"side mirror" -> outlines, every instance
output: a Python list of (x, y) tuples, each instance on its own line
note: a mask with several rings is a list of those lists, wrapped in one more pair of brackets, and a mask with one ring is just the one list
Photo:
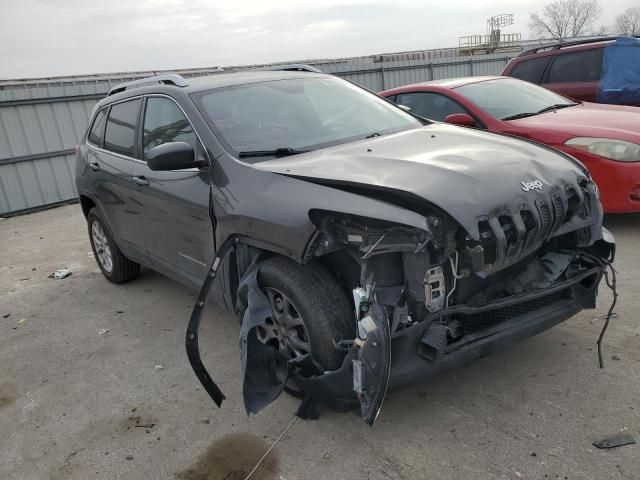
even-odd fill
[(148, 167), (154, 171), (162, 171), (177, 170), (193, 168), (199, 168), (206, 165), (204, 161), (195, 159), (195, 154), (192, 146), (185, 142), (169, 142), (157, 146), (150, 149), (147, 155), (146, 159)]
[(447, 123), (460, 126), (473, 127), (476, 125), (475, 119), (468, 114), (464, 113), (457, 113), (451, 114), (446, 116), (444, 120)]

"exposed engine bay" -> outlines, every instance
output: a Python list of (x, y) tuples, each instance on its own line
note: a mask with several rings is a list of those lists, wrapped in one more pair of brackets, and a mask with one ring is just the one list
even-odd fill
[[(428, 231), (338, 213), (314, 211), (310, 214), (319, 231), (311, 244), (309, 254), (323, 262), (337, 277), (345, 289), (375, 287), (378, 304), (394, 309), (390, 314), (392, 334), (417, 322), (432, 321), (446, 325), (449, 339), (454, 340), (484, 325), (471, 325), (472, 319), (459, 315), (446, 315), (442, 310), (461, 305), (477, 307), (574, 279), (601, 267), (614, 253), (602, 250), (602, 229), (594, 184), (584, 181), (580, 194), (574, 187), (566, 187), (564, 197), (553, 191), (548, 202), (535, 200), (535, 209), (522, 205), (511, 211), (506, 209), (478, 218), (479, 238), (474, 238), (445, 213), (435, 211), (426, 215)], [(594, 283), (584, 282), (585, 288), (592, 287), (599, 282), (599, 276), (585, 275)]]

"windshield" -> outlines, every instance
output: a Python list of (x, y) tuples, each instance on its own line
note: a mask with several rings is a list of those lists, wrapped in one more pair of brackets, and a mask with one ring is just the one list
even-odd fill
[(209, 123), (236, 156), (250, 158), (253, 151), (263, 156), (270, 151), (282, 151), (291, 152), (306, 151), (374, 136), (420, 127), (423, 123), (377, 96), (338, 78), (319, 75), (317, 78), (298, 78), (247, 84), (210, 90), (194, 95), (194, 100)]
[(457, 87), (456, 91), (486, 111), (495, 118), (502, 119), (507, 119), (511, 117), (534, 115), (544, 110), (555, 106), (559, 108), (575, 105), (572, 101), (546, 89), (530, 83), (515, 79), (505, 78), (480, 82)]

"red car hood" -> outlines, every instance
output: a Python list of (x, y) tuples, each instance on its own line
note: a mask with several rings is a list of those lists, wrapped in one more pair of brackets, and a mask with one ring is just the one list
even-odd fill
[(599, 137), (623, 140), (640, 144), (640, 108), (624, 106), (597, 104), (585, 102), (573, 107), (569, 107), (546, 113), (507, 122), (512, 125), (537, 132), (549, 132), (564, 133), (570, 136)]

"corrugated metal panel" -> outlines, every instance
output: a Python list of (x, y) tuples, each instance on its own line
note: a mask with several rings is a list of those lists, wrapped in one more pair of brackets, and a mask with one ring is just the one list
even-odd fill
[[(73, 149), (83, 134), (91, 110), (96, 100), (75, 100), (62, 102), (0, 107), (0, 215), (27, 210), (74, 199), (77, 195), (74, 182), (75, 153), (34, 159), (29, 158)], [(23, 97), (28, 93), (35, 98), (43, 98), (43, 87), (38, 87), (35, 94), (25, 90), (18, 95), (13, 95), (13, 99)], [(48, 90), (55, 95), (60, 95), (60, 86), (55, 86)], [(78, 89), (68, 88), (69, 94), (77, 94)], [(82, 94), (86, 92), (86, 85), (83, 86)]]
[(74, 182), (75, 154), (17, 163), (0, 165), (0, 213), (10, 213), (23, 211), (74, 199), (77, 195)]
[[(74, 170), (75, 155), (70, 153), (84, 133), (90, 112), (96, 101), (107, 93), (110, 88), (121, 82), (168, 72), (129, 72), (111, 74), (14, 81), (0, 81), (0, 216), (75, 199)], [(456, 56), (455, 48), (435, 51), (420, 51), (351, 58), (291, 62), (309, 64), (327, 73), (338, 75), (374, 91), (436, 79), (464, 76), (498, 74), (511, 56), (517, 53), (464, 57)], [(221, 72), (218, 67), (175, 71), (186, 77), (208, 75)], [(243, 66), (229, 69), (255, 68), (259, 66)]]
[(96, 100), (83, 100), (41, 104), (0, 107), (0, 159), (31, 155), (67, 149), (75, 147), (83, 133), (86, 126), (88, 117)]

